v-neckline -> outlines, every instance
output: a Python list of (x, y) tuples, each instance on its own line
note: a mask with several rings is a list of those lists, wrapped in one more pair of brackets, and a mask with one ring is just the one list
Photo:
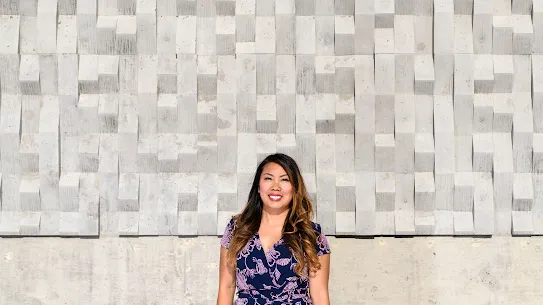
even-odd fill
[(273, 249), (278, 245), (283, 238), (284, 237), (282, 237), (273, 244), (272, 244), (268, 250), (265, 249), (261, 239), (260, 236), (259, 232), (256, 232), (256, 236), (261, 246), (262, 250), (266, 256), (272, 249)]

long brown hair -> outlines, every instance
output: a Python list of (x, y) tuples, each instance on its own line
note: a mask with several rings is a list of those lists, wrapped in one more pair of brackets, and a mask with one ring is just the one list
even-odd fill
[(288, 215), (283, 226), (283, 239), (286, 244), (297, 261), (295, 272), (300, 276), (305, 277), (304, 270), (312, 272), (319, 270), (321, 266), (318, 259), (316, 250), (317, 236), (312, 224), (313, 208), (303, 178), (295, 161), (290, 156), (280, 153), (276, 153), (268, 156), (260, 163), (256, 171), (246, 206), (241, 213), (234, 217), (234, 222), (235, 230), (229, 245), (228, 257), (228, 263), (234, 266), (238, 254), (259, 229), (262, 217), (263, 203), (258, 192), (260, 178), (265, 165), (269, 163), (275, 163), (281, 166), (287, 174), (293, 187), (293, 196)]

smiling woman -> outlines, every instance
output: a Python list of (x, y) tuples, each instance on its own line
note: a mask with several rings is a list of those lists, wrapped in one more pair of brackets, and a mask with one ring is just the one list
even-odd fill
[(311, 221), (313, 210), (303, 178), (295, 161), (285, 154), (272, 154), (262, 161), (256, 171), (247, 204), (241, 213), (230, 220), (221, 239), (219, 286), (217, 305), (233, 305), (234, 294), (237, 286), (238, 290), (236, 305), (268, 304), (329, 305), (328, 285), (330, 265), (330, 248), (326, 237), (317, 223)]

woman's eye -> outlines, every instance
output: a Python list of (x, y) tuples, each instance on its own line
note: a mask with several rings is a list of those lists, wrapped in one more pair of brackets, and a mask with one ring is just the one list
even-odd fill
[(288, 179), (287, 180), (286, 178), (282, 180), (288, 182), (290, 180)]

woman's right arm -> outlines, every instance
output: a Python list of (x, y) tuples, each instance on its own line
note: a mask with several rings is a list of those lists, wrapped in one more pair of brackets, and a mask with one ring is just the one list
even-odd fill
[(236, 287), (236, 283), (235, 268), (227, 264), (227, 257), (228, 250), (222, 246), (220, 248), (219, 278), (219, 288), (217, 300), (217, 305), (233, 305), (233, 300), (235, 292)]

